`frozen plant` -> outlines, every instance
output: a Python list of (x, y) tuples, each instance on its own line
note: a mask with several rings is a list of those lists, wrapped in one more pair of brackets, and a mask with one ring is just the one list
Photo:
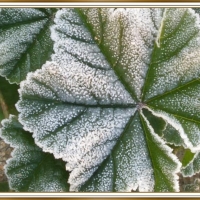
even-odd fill
[[(7, 162), (5, 169), (8, 179), (10, 188), (17, 191), (74, 191), (103, 192), (112, 191), (129, 192), (137, 190), (141, 192), (179, 192), (178, 172), (186, 176), (191, 176), (200, 171), (200, 83), (199, 79), (200, 71), (200, 21), (199, 16), (194, 10), (187, 8), (83, 8), (45, 9), (6, 9), (0, 10), (0, 74), (12, 83), (20, 83), (19, 93), (20, 97), (16, 105), (17, 114), (2, 121), (1, 137), (14, 148), (12, 156)], [(174, 152), (178, 147), (183, 147), (186, 153), (182, 158), (178, 158)]]

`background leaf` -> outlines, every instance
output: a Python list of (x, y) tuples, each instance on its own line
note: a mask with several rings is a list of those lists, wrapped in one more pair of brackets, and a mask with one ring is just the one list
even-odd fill
[(17, 120), (16, 116), (10, 116), (10, 118), (2, 121), (3, 128), (1, 130), (1, 137), (15, 149), (12, 153), (12, 158), (9, 159), (5, 167), (6, 174), (8, 178), (10, 189), (21, 192), (25, 191), (34, 192), (64, 192), (68, 191), (69, 186), (67, 185), (68, 173), (65, 169), (64, 162), (60, 160), (55, 160), (55, 158), (50, 154), (42, 152), (40, 148), (36, 146), (30, 133), (24, 131), (21, 125)]
[(52, 17), (55, 9), (45, 9), (23, 8), (2, 8), (0, 11), (0, 75), (4, 76), (8, 79), (10, 83), (18, 83), (26, 78), (27, 73), (30, 71), (34, 71), (39, 68), (49, 59), (52, 52), (53, 44), (50, 38), (50, 31), (49, 27), (51, 26), (53, 22)]
[[(15, 107), (15, 105), (19, 97), (18, 91), (17, 91), (19, 87), (18, 85), (10, 84), (8, 82), (4, 77), (0, 77), (0, 121), (4, 119), (9, 117), (9, 114), (15, 114), (17, 115), (18, 113)], [(6, 163), (6, 161), (9, 157), (10, 159), (10, 154), (12, 150), (13, 149), (0, 138), (0, 182), (3, 182), (1, 187), (2, 189), (1, 191), (4, 189), (2, 188), (6, 189), (6, 183), (7, 179), (5, 174), (3, 168)], [(1, 128), (1, 123), (0, 126)]]
[[(193, 154), (193, 159), (190, 159), (190, 162), (186, 165), (183, 166), (181, 170), (181, 172), (184, 177), (188, 177), (188, 176), (190, 177), (200, 172), (200, 154), (198, 151), (194, 156)], [(191, 157), (192, 156), (188, 157), (191, 158)]]
[[(0, 92), (2, 96), (3, 100), (6, 105), (8, 114), (10, 114), (17, 115), (18, 113), (15, 107), (15, 105), (17, 102), (19, 98), (19, 95), (17, 89), (18, 91), (19, 87), (18, 85), (10, 84), (9, 83), (4, 77), (0, 77)], [(1, 103), (0, 110), (0, 120), (5, 119), (3, 118), (8, 117), (3, 114), (2, 107), (3, 106)]]
[(182, 166), (185, 167), (188, 163), (189, 165), (189, 163), (193, 158), (195, 154), (193, 153), (188, 149), (184, 152), (184, 155), (182, 161)]

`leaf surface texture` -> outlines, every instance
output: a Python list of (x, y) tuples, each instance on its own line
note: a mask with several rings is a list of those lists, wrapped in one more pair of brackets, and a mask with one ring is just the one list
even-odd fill
[[(36, 143), (43, 151), (52, 153), (57, 158), (62, 158), (66, 163), (66, 169), (70, 171), (69, 183), (71, 191), (126, 191), (137, 190), (145, 192), (155, 191), (160, 192), (179, 191), (177, 174), (182, 166), (167, 143), (184, 146), (194, 152), (200, 149), (199, 127), (199, 82), (198, 77), (200, 72), (198, 55), (200, 49), (199, 18), (192, 9), (178, 8), (165, 9), (161, 8), (129, 8), (125, 9), (101, 8), (89, 8), (87, 9), (63, 9), (57, 12), (55, 19), (55, 25), (51, 27), (51, 37), (54, 42), (54, 53), (51, 62), (47, 62), (40, 70), (28, 74), (27, 80), (22, 82), (20, 86), (20, 100), (16, 106), (20, 114), (20, 121), (28, 131), (32, 132)], [(160, 120), (160, 127), (154, 124), (151, 115)], [(168, 134), (172, 129), (174, 134)]]

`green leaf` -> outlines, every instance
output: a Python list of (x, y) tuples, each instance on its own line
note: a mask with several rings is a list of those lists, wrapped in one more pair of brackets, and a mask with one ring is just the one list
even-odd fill
[[(178, 180), (178, 176), (174, 174), (177, 172), (177, 159), (174, 155), (171, 156), (172, 149), (166, 146), (162, 140), (155, 134), (152, 127), (147, 124), (146, 118), (143, 116), (140, 120), (138, 112), (130, 121), (116, 146), (114, 148), (110, 156), (99, 168), (100, 170), (94, 173), (93, 177), (89, 180), (82, 186), (81, 191), (114, 191), (118, 190), (123, 191), (130, 191), (131, 189), (135, 190), (138, 188), (133, 186), (139, 180), (139, 189), (146, 191), (153, 189), (152, 179), (155, 179), (155, 184), (154, 191), (172, 191), (175, 184), (177, 188), (178, 186), (176, 181), (174, 181), (174, 175)], [(145, 139), (147, 140), (148, 152), (145, 148), (146, 144)], [(150, 163), (148, 157), (151, 157), (153, 163)], [(154, 175), (153, 177), (152, 171), (154, 171)], [(145, 146), (141, 146), (142, 143)], [(170, 172), (174, 171), (174, 173)], [(176, 182), (173, 184), (171, 183)]]
[(173, 125), (167, 124), (165, 128), (165, 130), (163, 130), (163, 139), (169, 144), (171, 144), (175, 146), (181, 146), (185, 147), (184, 140), (180, 135), (178, 131), (179, 130), (177, 130), (172, 126)]
[(54, 9), (44, 9), (22, 8), (1, 8), (0, 13), (0, 74), (8, 79), (10, 83), (19, 83), (26, 78), (27, 73), (30, 71), (34, 71), (42, 66), (50, 56), (53, 51), (53, 44), (50, 38), (50, 28), (49, 28), (52, 24), (52, 18)]
[(115, 146), (112, 151), (107, 162), (100, 167), (100, 172), (97, 172), (81, 189), (83, 191), (130, 191), (131, 189), (136, 190), (138, 186), (140, 190), (143, 191), (153, 190), (153, 169), (150, 160), (148, 159), (149, 153), (147, 149), (146, 144), (145, 138), (138, 113), (136, 113), (129, 121), (126, 127), (118, 140), (119, 141)]
[(182, 170), (181, 168), (181, 172), (184, 177), (188, 177), (188, 176), (190, 177), (200, 172), (200, 153), (198, 152), (194, 155), (189, 155), (190, 162), (188, 163), (186, 164), (188, 165), (183, 165)]
[(189, 163), (193, 158), (195, 154), (193, 153), (188, 149), (186, 149), (184, 153), (184, 155), (182, 161), (182, 166), (185, 167), (188, 163), (189, 165)]
[(166, 126), (168, 126), (165, 121), (161, 118), (155, 116), (147, 109), (143, 109), (143, 113), (151, 125), (154, 130), (154, 132), (158, 134), (161, 137), (163, 137), (163, 134), (166, 129)]
[(178, 132), (175, 128), (160, 117), (153, 115), (153, 113), (147, 109), (143, 109), (143, 112), (145, 116), (148, 120), (155, 132), (156, 133), (168, 143), (168, 144), (176, 146), (185, 146), (184, 143), (184, 141), (180, 136)]
[(154, 131), (149, 122), (141, 112), (142, 117), (141, 121), (143, 125), (146, 138), (148, 141), (148, 147), (150, 156), (152, 161), (152, 165), (154, 169), (154, 173), (155, 185), (154, 189), (156, 192), (159, 191), (167, 192), (168, 191), (173, 191), (174, 187), (175, 184), (178, 188), (178, 184), (174, 179), (175, 176), (177, 180), (178, 178), (179, 177), (175, 174), (179, 172), (179, 170), (180, 164), (178, 168), (177, 165), (178, 162), (177, 159), (178, 158), (173, 155), (171, 155), (172, 149), (165, 145), (164, 141), (156, 135)]
[(68, 172), (65, 171), (65, 165), (63, 161), (54, 159), (53, 155), (46, 153), (42, 152), (40, 148), (36, 146), (32, 137), (31, 138), (31, 134), (23, 130), (22, 125), (18, 121), (16, 117), (12, 115), (9, 118), (2, 121), (3, 128), (1, 130), (1, 137), (9, 144), (15, 149), (12, 153), (12, 158), (8, 159), (5, 167), (5, 171), (8, 178), (10, 189), (21, 192), (27, 191), (32, 192), (67, 192), (69, 187), (67, 183), (68, 176)]
[(178, 8), (163, 9), (163, 8), (119, 9), (107, 8), (90, 8), (86, 9), (62, 9), (56, 13), (55, 24), (51, 29), (51, 37), (54, 42), (54, 52), (51, 62), (47, 62), (42, 68), (33, 73), (29, 73), (26, 80), (20, 84), (20, 100), (17, 104), (17, 108), (20, 113), (19, 119), (26, 130), (32, 132), (36, 144), (46, 152), (50, 152), (57, 158), (62, 158), (66, 163), (66, 169), (71, 172), (69, 177), (70, 191), (141, 191), (145, 192), (156, 191), (179, 191), (177, 172), (180, 172), (181, 164), (167, 144), (181, 145), (193, 152), (200, 150), (199, 109), (199, 86), (198, 79), (200, 71), (199, 59), (200, 47), (199, 18), (192, 9)]
[[(186, 145), (194, 151), (200, 148), (200, 142), (199, 99), (199, 76), (200, 72), (198, 56), (200, 50), (199, 41), (199, 27), (197, 21), (200, 19), (190, 10), (178, 9), (176, 13), (174, 9), (165, 10), (165, 15), (170, 17), (165, 17), (162, 23), (162, 30), (160, 34), (160, 48), (155, 47), (153, 54), (153, 59), (147, 75), (146, 83), (144, 87), (146, 103), (153, 109), (157, 109), (162, 111), (162, 115), (166, 115), (165, 118), (171, 118), (166, 120), (175, 127), (185, 139)], [(177, 19), (176, 26), (173, 30), (173, 26), (176, 24), (172, 20), (177, 14), (181, 15)], [(168, 28), (172, 26), (172, 29)]]

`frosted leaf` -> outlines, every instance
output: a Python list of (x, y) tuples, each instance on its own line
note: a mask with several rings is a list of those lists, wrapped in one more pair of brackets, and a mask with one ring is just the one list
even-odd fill
[(184, 139), (182, 138), (181, 137), (179, 133), (172, 125), (168, 124), (167, 125), (164, 131), (163, 132), (163, 138), (168, 144), (172, 144), (176, 146), (182, 146), (186, 147), (185, 142), (184, 144)]
[(121, 136), (119, 141), (113, 150), (106, 162), (102, 164), (99, 171), (94, 174), (93, 178), (86, 183), (81, 190), (94, 192), (97, 191), (129, 191), (137, 189), (142, 192), (149, 192), (153, 191), (154, 187), (154, 177), (153, 175), (154, 171), (151, 165), (151, 160), (149, 156), (148, 148), (145, 139), (144, 132), (141, 125), (138, 113), (132, 117)]
[(25, 191), (32, 192), (63, 192), (69, 191), (69, 187), (67, 183), (68, 176), (68, 172), (66, 172), (63, 161), (59, 160), (55, 160), (53, 156), (47, 153), (42, 152), (40, 148), (34, 144), (34, 140), (31, 136), (31, 134), (23, 130), (22, 125), (18, 122), (17, 117), (13, 116), (8, 117), (10, 118), (2, 121), (2, 127), (0, 136), (9, 144), (14, 148), (14, 150), (11, 155), (12, 157), (7, 162), (5, 169), (6, 174), (8, 178), (10, 189), (21, 192)]
[[(158, 192), (179, 191), (178, 180), (178, 176), (175, 174), (180, 171), (181, 165), (176, 156), (172, 154), (172, 149), (168, 147), (162, 139), (156, 134), (144, 115), (140, 113), (144, 119), (140, 119), (138, 113), (129, 121), (129, 123), (126, 128), (126, 131), (122, 135), (118, 143), (113, 150), (112, 154), (110, 156), (101, 166), (94, 174), (92, 179), (87, 181), (84, 185), (79, 191), (92, 191), (90, 192), (99, 191), (129, 191), (137, 189), (142, 192), (144, 191), (148, 192), (153, 191)], [(145, 139), (147, 139), (147, 144), (145, 140)], [(140, 120), (142, 120), (142, 124)]]
[(44, 9), (22, 8), (2, 8), (0, 14), (0, 74), (8, 79), (12, 83), (18, 83), (26, 78), (27, 73), (30, 71), (34, 71), (42, 66), (50, 56), (52, 52), (52, 42), (50, 38), (50, 31), (49, 27), (52, 23), (51, 17), (53, 12), (52, 9)]
[(199, 16), (191, 9), (179, 9), (174, 8), (170, 9), (165, 9), (164, 15), (162, 22), (162, 28), (159, 39), (160, 43), (160, 47), (155, 46), (152, 55), (151, 63), (146, 80), (144, 88), (144, 94), (143, 99), (146, 100), (153, 97), (158, 95), (162, 95), (167, 92), (199, 77), (200, 73), (199, 63), (200, 45), (199, 20)]
[(197, 77), (199, 72), (199, 63), (195, 48), (199, 49), (199, 19), (192, 9), (179, 8), (164, 9), (134, 8), (120, 9), (108, 8), (90, 8), (86, 9), (63, 9), (56, 12), (55, 23), (51, 28), (51, 37), (54, 42), (54, 53), (51, 61), (46, 63), (42, 68), (33, 73), (29, 73), (26, 80), (20, 83), (20, 100), (17, 104), (17, 108), (20, 113), (19, 118), (25, 129), (32, 132), (36, 144), (46, 152), (50, 152), (57, 158), (63, 159), (66, 163), (66, 170), (70, 170), (70, 191), (130, 191), (134, 190), (143, 191), (179, 191), (177, 174), (180, 170), (181, 165), (176, 156), (172, 154), (172, 149), (168, 147), (167, 143), (179, 145), (197, 152), (200, 148), (199, 119), (199, 85)]
[(168, 120), (167, 116), (164, 117), (161, 113), (150, 110), (152, 109), (146, 108), (148, 109), (143, 109), (143, 112), (145, 116), (151, 125), (154, 130), (154, 132), (158, 134), (166, 143), (175, 145), (176, 146), (182, 146), (186, 147), (185, 142), (185, 140), (187, 144), (188, 139), (187, 136), (181, 135), (177, 129), (175, 128), (173, 123), (170, 124), (169, 120)]
[(84, 182), (91, 176), (94, 171), (92, 169), (99, 165), (109, 154), (129, 119), (135, 110), (133, 102), (130, 97), (112, 71), (96, 70), (80, 64), (74, 63), (73, 67), (69, 65), (64, 66), (60, 66), (52, 62), (48, 62), (42, 69), (28, 75), (27, 80), (21, 83), (21, 87), (20, 91), (22, 100), (17, 104), (17, 108), (21, 111), (20, 120), (24, 125), (25, 129), (33, 133), (36, 143), (46, 152), (53, 153), (56, 158), (61, 158), (67, 162), (66, 169), (71, 171), (70, 180), (78, 179), (76, 182), (80, 184)]
[(142, 110), (140, 113), (142, 117), (141, 119), (143, 126), (146, 138), (148, 141), (148, 146), (149, 152), (151, 159), (153, 168), (157, 170), (154, 170), (154, 178), (156, 183), (154, 189), (154, 191), (162, 192), (175, 191), (179, 191), (178, 175), (176, 174), (180, 171), (181, 165), (181, 164), (178, 159), (174, 154), (172, 154), (173, 149), (172, 149), (165, 144), (165, 143), (154, 131), (146, 117), (143, 115)]
[[(151, 59), (151, 55), (153, 48), (153, 40), (155, 39), (161, 19), (162, 9), (111, 9), (97, 8), (95, 9), (80, 9), (79, 12), (85, 15), (80, 17), (74, 10), (66, 9), (58, 12), (55, 19), (56, 25), (52, 30), (52, 38), (55, 42), (54, 48), (55, 54), (52, 59), (59, 63), (62, 62), (71, 62), (80, 60), (98, 67), (108, 68), (108, 62), (135, 100), (141, 100), (141, 89), (143, 85), (147, 69)], [(87, 21), (87, 25), (82, 23), (82, 19)], [(87, 28), (91, 25), (92, 31)], [(97, 47), (96, 41), (101, 48)]]
[(200, 84), (198, 79), (194, 79), (194, 80), (186, 84), (184, 84), (165, 94), (157, 96), (147, 103), (155, 110), (158, 109), (163, 111), (159, 112), (162, 117), (166, 119), (169, 123), (179, 131), (182, 137), (186, 138), (185, 145), (193, 151), (196, 151), (200, 149), (200, 123), (199, 100)]

